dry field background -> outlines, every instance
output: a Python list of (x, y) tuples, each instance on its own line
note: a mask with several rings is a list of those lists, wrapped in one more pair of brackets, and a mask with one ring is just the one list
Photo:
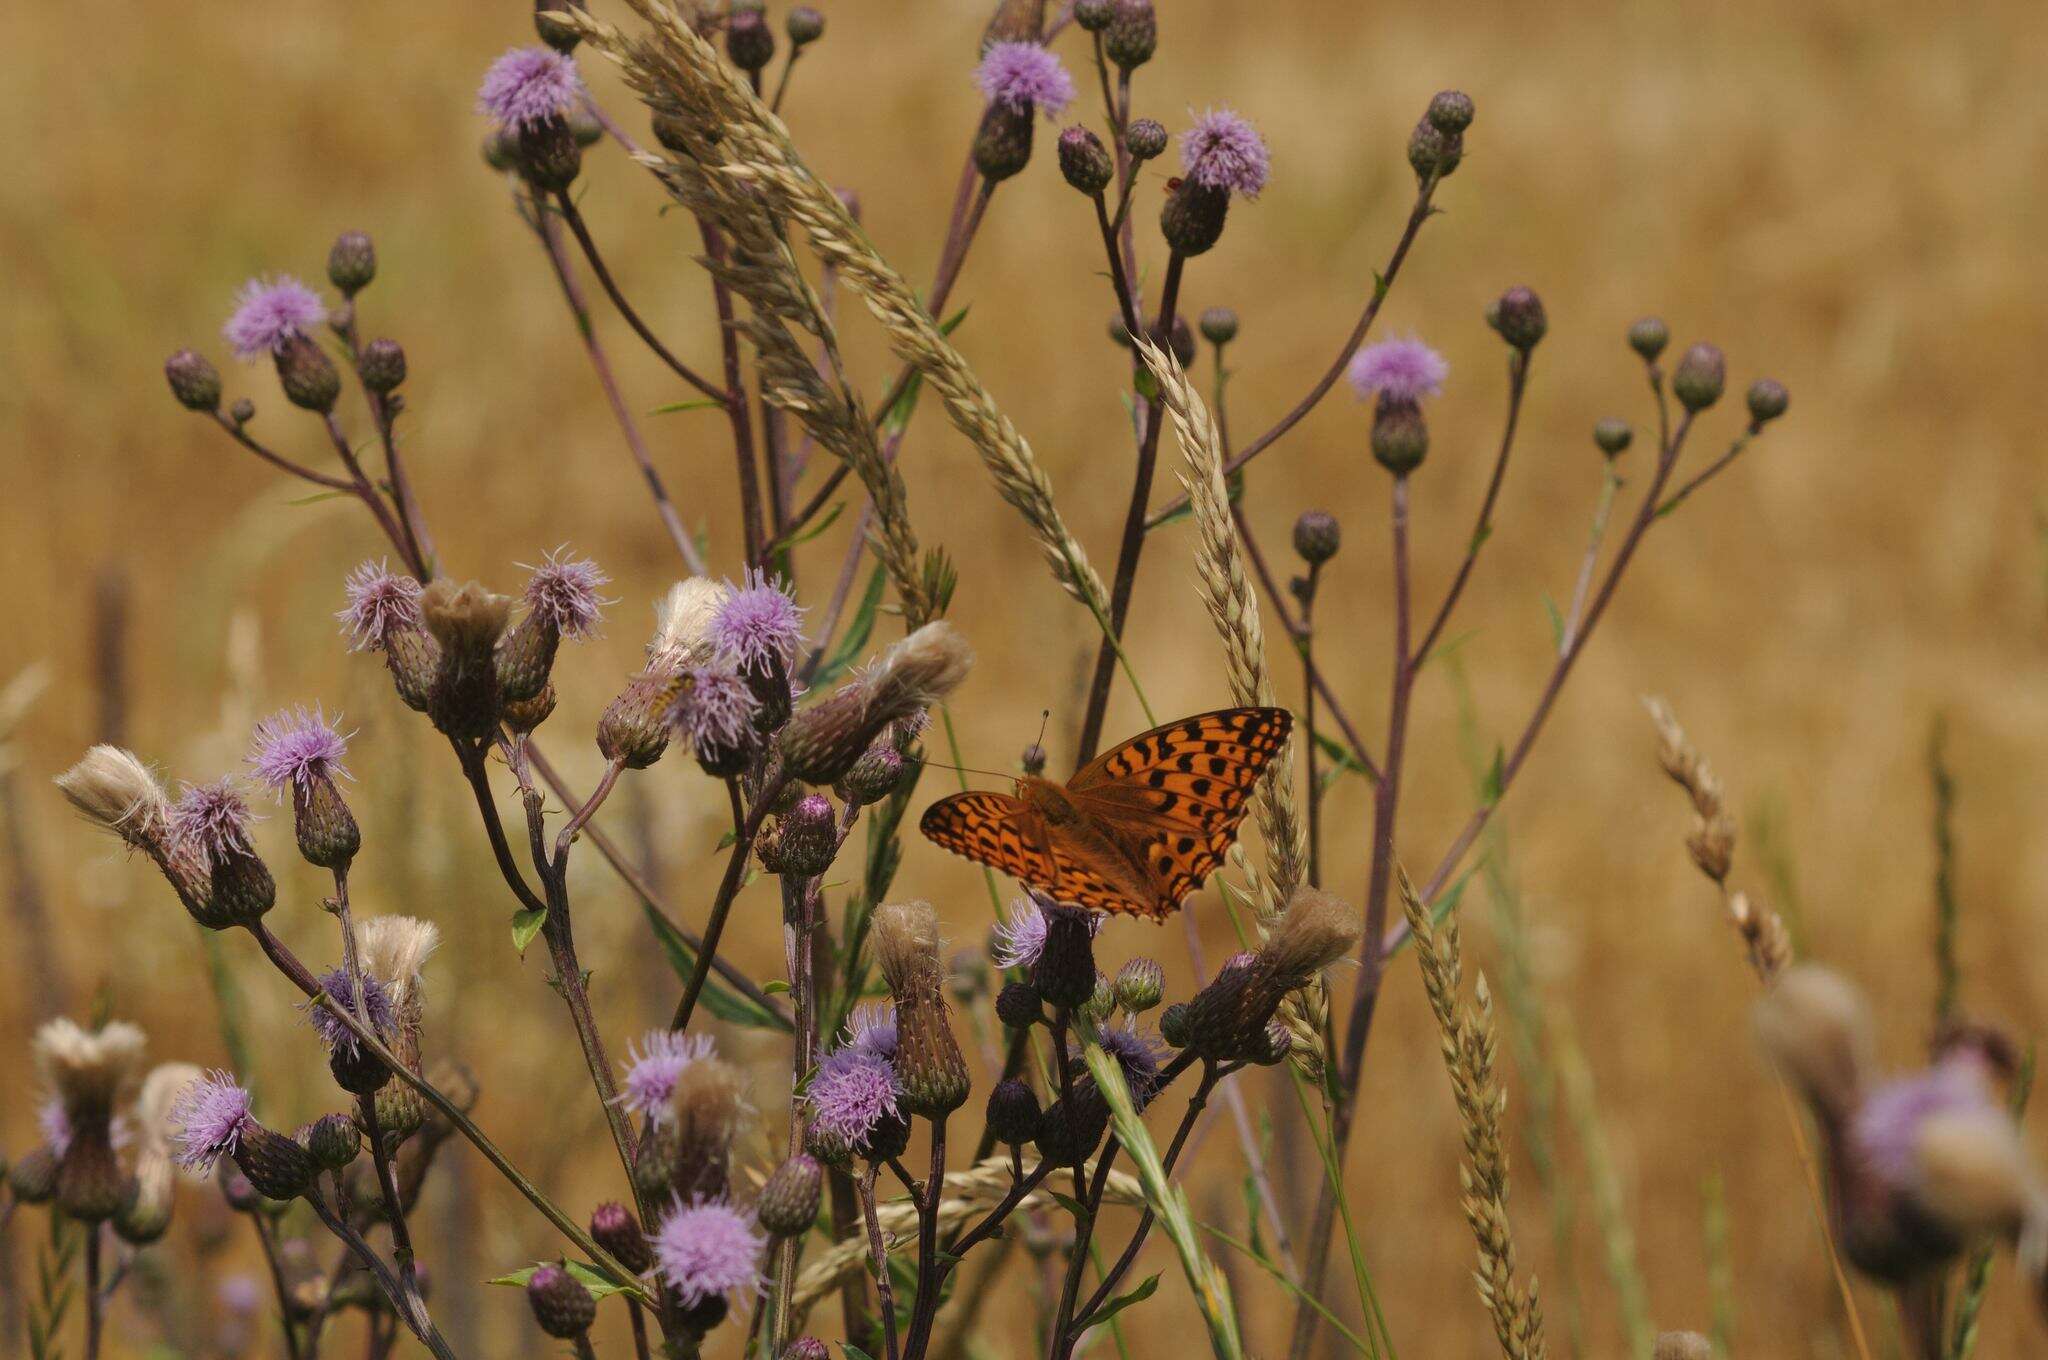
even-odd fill
[[(1275, 148), (1274, 184), (1190, 270), (1186, 302), (1240, 309), (1233, 420), (1256, 428), (1290, 403), (1348, 327), (1411, 195), (1402, 140), (1432, 90), (1470, 90), (1480, 115), (1384, 322), (1437, 344), (1454, 366), (1417, 496), (1422, 594), (1434, 597), (1465, 541), (1503, 401), (1501, 349), (1479, 312), (1508, 283), (1538, 287), (1551, 314), (1502, 524), (1478, 570), (1461, 654), (1487, 732), (1512, 735), (1549, 660), (1542, 591), (1568, 592), (1598, 476), (1591, 421), (1648, 414), (1622, 329), (1649, 309), (1729, 350), (1734, 387), (1767, 372), (1790, 386), (1793, 412), (1749, 460), (1654, 536), (1505, 812), (1549, 1008), (1582, 1039), (1659, 1324), (1705, 1325), (1711, 1303), (1702, 1186), (1722, 1182), (1743, 1355), (1839, 1355), (1838, 1324), (1797, 1162), (1747, 1033), (1753, 980), (1681, 848), (1683, 805), (1658, 772), (1639, 693), (1666, 694), (1725, 776), (1748, 828), (1737, 876), (1797, 909), (1804, 950), (1860, 977), (1881, 1000), (1890, 1054), (1919, 1052), (1932, 999), (1927, 726), (1946, 712), (1959, 783), (1967, 1004), (2028, 1038), (2048, 1034), (2048, 875), (2043, 537), (2048, 171), (2048, 18), (2018, 0), (1949, 7), (1880, 3), (1245, 5), (1175, 0), (1139, 103), (1167, 121), (1224, 100), (1255, 119)], [(566, 540), (610, 568), (620, 601), (604, 640), (566, 654), (550, 746), (590, 778), (589, 722), (634, 663), (652, 599), (678, 571), (505, 187), (478, 163), (471, 91), (489, 58), (529, 37), (524, 3), (81, 3), (16, 11), (0, 108), (13, 151), (0, 181), (1, 525), (13, 611), (0, 634), (0, 676), (46, 661), (55, 682), (10, 747), (27, 860), (55, 924), (55, 973), (12, 926), (0, 975), (0, 1146), (31, 1136), (27, 1035), (53, 996), (80, 1012), (99, 987), (170, 1056), (221, 1059), (199, 939), (153, 874), (70, 817), (47, 780), (106, 728), (94, 602), (113, 580), (127, 589), (125, 739), (179, 776), (207, 777), (238, 762), (250, 718), (314, 698), (347, 715), (367, 845), (357, 873), (368, 908), (429, 914), (450, 938), (432, 973), (430, 1033), (483, 1078), (482, 1120), (572, 1205), (610, 1192), (595, 1112), (538, 954), (521, 965), (446, 752), (392, 700), (378, 664), (342, 654), (331, 621), (343, 572), (372, 549), (367, 525), (343, 503), (311, 505), (167, 399), (157, 365), (183, 342), (209, 348), (242, 278), (276, 268), (315, 277), (336, 230), (374, 232), (383, 266), (361, 315), (410, 351), (411, 462), (447, 563), (509, 588), (518, 562)], [(1086, 211), (1052, 171), (1047, 140), (1030, 172), (1000, 192), (957, 297), (974, 305), (960, 343), (1046, 460), (1070, 522), (1106, 564), (1127, 495), (1128, 453)], [(861, 191), (874, 240), (912, 278), (928, 277), (974, 105), (978, 4), (833, 4), (827, 38), (800, 67), (787, 115), (812, 165)], [(1397, 967), (1373, 1048), (1349, 1179), (1390, 1323), (1408, 1357), (1489, 1354), (1456, 1197), (1454, 1115), (1413, 970)], [(963, 566), (955, 611), (982, 659), (957, 708), (970, 764), (1005, 769), (1051, 707), (1055, 750), (1071, 740), (1093, 628), (1059, 593), (967, 447), (928, 410), (905, 447), (913, 520)], [(1324, 656), (1368, 731), (1385, 696), (1385, 483), (1365, 452), (1363, 413), (1341, 393), (1256, 469), (1249, 508), (1271, 546), (1310, 504), (1336, 511), (1347, 533), (1321, 608)], [(495, 1355), (539, 1346), (516, 1295), (459, 1287), (553, 1248), (545, 1228), (474, 1162), (462, 1164), (422, 1231), (451, 1329)], [(712, 353), (692, 236), (616, 153), (592, 157), (584, 207), (630, 290), (688, 356)], [(1185, 525), (1154, 538), (1129, 643), (1162, 714), (1222, 703), (1220, 653), (1199, 610)], [(681, 915), (700, 916), (722, 812), (707, 780), (671, 760), (604, 815), (651, 859)], [(674, 1000), (629, 899), (589, 855), (577, 882), (601, 1018), (620, 1044)], [(1438, 674), (1423, 685), (1403, 854), (1432, 863), (1468, 806), (1452, 690)], [(703, 413), (649, 420), (659, 462), (726, 571), (736, 555), (723, 437)], [(280, 983), (230, 940), (278, 1117), (310, 1118), (329, 1095)], [(1520, 1234), (1562, 1331), (1563, 1279), (1577, 1279), (1592, 1355), (1621, 1345), (1587, 1203), (1574, 1261), (1554, 1259), (1541, 1195), (1518, 1174)], [(913, 844), (898, 890), (936, 900), (959, 941), (979, 939), (990, 907), (975, 873)], [(313, 882), (275, 818), (264, 831), (285, 880), (275, 924), (306, 953), (328, 952)], [(1361, 893), (1366, 804), (1356, 783), (1331, 802), (1332, 887)], [(2001, 1266), (1982, 1354), (2035, 1353), (2042, 1325)], [(1130, 1335), (1138, 1357), (1169, 1355), (1192, 1311), (1173, 1277)], [(1220, 1124), (1202, 1154), (1201, 1205), (1239, 1221), (1234, 1141)], [(234, 370), (273, 437), (312, 450), (265, 372)], [(771, 902), (743, 900), (735, 956), (775, 973)], [(1278, 1347), (1288, 1311), (1267, 1281), (1241, 1277), (1257, 1351)], [(676, 396), (604, 315), (632, 400), (643, 409)], [(1105, 948), (1185, 960), (1181, 932), (1123, 923)], [(772, 1109), (781, 1053), (736, 1035)], [(800, 584), (820, 596), (836, 566), (838, 532), (813, 549)], [(1228, 936), (1212, 892), (1191, 903), (1213, 950)], [(852, 350), (871, 384), (888, 368), (859, 322)], [(1470, 949), (1490, 965), (1494, 941), (1475, 909)], [(190, 1195), (178, 1235), (212, 1222)], [(1120, 697), (1110, 731), (1139, 722)]]

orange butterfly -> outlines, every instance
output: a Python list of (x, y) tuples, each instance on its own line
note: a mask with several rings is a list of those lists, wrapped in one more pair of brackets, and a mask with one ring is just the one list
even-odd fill
[(1279, 707), (1238, 707), (1200, 714), (1154, 729), (1111, 749), (1077, 772), (1066, 785), (1028, 775), (1017, 778), (1015, 795), (978, 791), (950, 795), (931, 806), (920, 821), (923, 834), (944, 848), (1007, 873), (1063, 903), (1163, 920), (1222, 863), (1247, 809), (1248, 794), (1291, 734), (1292, 715)]

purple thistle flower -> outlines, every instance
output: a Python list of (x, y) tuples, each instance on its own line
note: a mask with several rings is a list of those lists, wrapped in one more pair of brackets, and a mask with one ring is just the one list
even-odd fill
[[(323, 1004), (309, 1002), (304, 1005), (308, 1019), (330, 1054), (344, 1048), (352, 1056), (359, 1052), (361, 1042), (349, 1027)], [(371, 1030), (381, 1038), (396, 1032), (395, 1010), (387, 990), (375, 977), (366, 972), (362, 974), (363, 992), (361, 1011)], [(318, 980), (329, 997), (353, 1016), (357, 1011), (353, 980), (346, 968), (337, 967), (322, 975)]]
[(662, 1123), (674, 1118), (670, 1101), (681, 1073), (693, 1063), (710, 1056), (714, 1046), (710, 1036), (687, 1036), (679, 1032), (664, 1029), (648, 1031), (635, 1045), (629, 1046), (627, 1071), (616, 1103), (631, 1113)]
[(252, 1314), (261, 1306), (263, 1299), (261, 1289), (254, 1276), (239, 1273), (224, 1277), (216, 1290), (216, 1297), (222, 1308), (230, 1313), (243, 1314)]
[(1226, 190), (1247, 198), (1255, 198), (1268, 181), (1270, 160), (1266, 143), (1250, 122), (1228, 108), (1218, 108), (1203, 112), (1180, 138), (1180, 153), (1184, 175), (1205, 188)]
[(902, 1086), (892, 1063), (884, 1057), (850, 1043), (823, 1057), (806, 1090), (816, 1129), (826, 1137), (852, 1149), (863, 1146), (883, 1118), (897, 1115)]
[(770, 581), (759, 568), (745, 572), (741, 586), (730, 586), (712, 618), (709, 631), (712, 641), (736, 663), (742, 674), (768, 673), (778, 662), (786, 669), (792, 662), (802, 641), (801, 613), (781, 581)]
[(1027, 111), (1035, 106), (1049, 117), (1056, 117), (1075, 97), (1074, 83), (1059, 58), (1035, 42), (1008, 41), (991, 44), (974, 73), (974, 81), (989, 105), (1003, 104), (1017, 111)]
[(1926, 1070), (1882, 1085), (1865, 1099), (1852, 1120), (1851, 1135), (1867, 1166), (1893, 1189), (1910, 1189), (1917, 1177), (1919, 1136), (1931, 1117), (1959, 1115), (2003, 1119), (2005, 1114), (1989, 1090), (1981, 1063), (1974, 1055), (1951, 1054)]
[(354, 651), (380, 651), (393, 631), (420, 625), (419, 599), (423, 587), (411, 576), (391, 574), (382, 560), (362, 562), (345, 580), (347, 607), (337, 613)]
[(327, 311), (319, 296), (310, 288), (289, 274), (267, 279), (260, 277), (248, 280), (237, 296), (237, 307), (223, 327), (223, 335), (239, 358), (249, 360), (278, 352), (286, 342), (319, 326), (326, 319)]
[(185, 1085), (171, 1107), (170, 1122), (178, 1128), (176, 1162), (189, 1171), (205, 1174), (210, 1173), (221, 1158), (235, 1152), (244, 1133), (255, 1126), (249, 1092), (224, 1071), (216, 1070)]
[(848, 1018), (846, 1029), (846, 1045), (870, 1056), (893, 1062), (897, 1053), (899, 1038), (894, 1004), (883, 1002), (865, 1002), (855, 1006)]
[(1448, 365), (1440, 355), (1417, 338), (1384, 340), (1358, 350), (1347, 368), (1347, 378), (1361, 399), (1378, 394), (1397, 402), (1415, 402), (1438, 395), (1449, 372)]
[(760, 704), (744, 680), (729, 664), (714, 663), (684, 669), (682, 689), (670, 716), (671, 723), (689, 740), (694, 751), (729, 751), (747, 746), (752, 737), (752, 721)]
[(482, 81), (477, 98), (477, 111), (491, 117), (502, 127), (513, 128), (539, 123), (568, 113), (578, 105), (583, 93), (583, 84), (573, 59), (544, 46), (511, 48), (492, 64)]
[(259, 722), (254, 728), (252, 750), (247, 759), (256, 777), (281, 797), (287, 786), (304, 789), (320, 778), (352, 778), (341, 763), (348, 739), (328, 723), (319, 707), (309, 712), (301, 706), (288, 710), (282, 710)]
[(658, 1228), (649, 1238), (658, 1272), (687, 1308), (713, 1297), (758, 1290), (761, 1277), (760, 1260), (766, 1239), (751, 1214), (738, 1210), (725, 1200), (694, 1199), (686, 1204), (678, 1197)]
[(561, 635), (575, 640), (594, 637), (604, 601), (597, 591), (611, 579), (590, 559), (568, 559), (565, 546), (551, 551), (540, 565), (528, 568), (531, 574), (523, 596), (531, 613), (550, 618)]
[(208, 869), (219, 859), (236, 854), (254, 854), (247, 830), (254, 816), (229, 776), (208, 784), (184, 784), (181, 796), (170, 812), (169, 834), (173, 843), (194, 853)]
[(1132, 1025), (1121, 1025), (1099, 1029), (1097, 1037), (1104, 1050), (1116, 1060), (1137, 1105), (1142, 1108), (1157, 1091), (1162, 1050), (1156, 1042)]
[(1029, 898), (1020, 898), (1013, 902), (993, 932), (991, 956), (997, 966), (1005, 970), (1033, 966), (1042, 953), (1046, 938), (1046, 921), (1035, 901)]

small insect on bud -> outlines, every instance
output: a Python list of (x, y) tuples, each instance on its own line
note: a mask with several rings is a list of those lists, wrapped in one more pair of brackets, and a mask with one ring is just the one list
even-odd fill
[(1159, 121), (1148, 118), (1139, 118), (1130, 123), (1125, 132), (1124, 145), (1128, 154), (1141, 163), (1156, 158), (1166, 150), (1170, 139), (1166, 128)]
[(403, 349), (397, 342), (386, 338), (379, 338), (369, 342), (362, 350), (359, 363), (359, 375), (366, 389), (381, 395), (388, 394), (400, 386), (407, 377), (407, 360)]
[(1335, 556), (1341, 544), (1341, 528), (1336, 518), (1325, 510), (1308, 510), (1299, 515), (1293, 529), (1292, 540), (1296, 553), (1311, 566), (1319, 566)]
[(737, 0), (731, 7), (726, 37), (728, 54), (735, 66), (750, 73), (757, 73), (771, 62), (775, 49), (775, 37), (767, 22), (760, 0)]
[(799, 5), (789, 11), (785, 21), (785, 30), (793, 46), (799, 49), (820, 39), (825, 29), (825, 19), (822, 13), (814, 7)]
[(1206, 253), (1221, 237), (1230, 203), (1228, 189), (1207, 186), (1188, 178), (1173, 180), (1160, 218), (1161, 235), (1176, 253), (1190, 257)]
[(1043, 1003), (1036, 989), (1026, 982), (1011, 982), (1006, 984), (998, 994), (995, 1008), (999, 1020), (1008, 1028), (1023, 1029), (1044, 1019)]
[(1462, 159), (1462, 135), (1443, 133), (1426, 114), (1414, 127), (1407, 146), (1407, 158), (1419, 181), (1445, 178), (1455, 171)]
[(1596, 423), (1593, 433), (1594, 442), (1607, 458), (1612, 459), (1628, 449), (1632, 442), (1632, 429), (1626, 422), (1612, 418), (1605, 418)]
[(1114, 0), (1075, 0), (1071, 11), (1074, 21), (1082, 30), (1093, 33), (1102, 31), (1108, 27), (1114, 17), (1115, 7)]
[(580, 34), (560, 22), (554, 16), (584, 9), (584, 0), (535, 0), (535, 29), (542, 42), (557, 51), (565, 54), (571, 52), (580, 41)]
[(1486, 317), (1488, 323), (1511, 347), (1526, 354), (1542, 340), (1547, 332), (1547, 317), (1541, 298), (1528, 287), (1517, 286), (1509, 289), (1489, 306)]
[(823, 1167), (814, 1157), (799, 1153), (781, 1164), (764, 1183), (756, 1204), (756, 1214), (761, 1227), (776, 1237), (796, 1237), (808, 1231), (816, 1220), (821, 1198)]
[(538, 1267), (528, 1279), (527, 1297), (537, 1323), (546, 1334), (557, 1339), (573, 1339), (583, 1337), (596, 1318), (597, 1302), (591, 1291), (561, 1265), (550, 1264)]
[(1720, 348), (1701, 341), (1688, 348), (1675, 367), (1672, 378), (1672, 392), (1688, 412), (1696, 413), (1714, 405), (1722, 395), (1725, 385), (1725, 359)]
[(1220, 347), (1232, 341), (1238, 333), (1239, 319), (1234, 309), (1219, 306), (1205, 309), (1200, 315), (1198, 323), (1202, 336), (1212, 344)]
[(1753, 429), (1759, 429), (1765, 424), (1783, 415), (1789, 407), (1789, 394), (1783, 384), (1771, 379), (1760, 379), (1750, 386), (1746, 398)]
[(1651, 316), (1639, 319), (1630, 326), (1627, 336), (1629, 345), (1645, 362), (1654, 363), (1668, 345), (1670, 336), (1669, 327), (1662, 318)]
[(1121, 70), (1128, 73), (1150, 60), (1157, 47), (1157, 16), (1152, 0), (1115, 0), (1110, 20), (1102, 31), (1105, 55)]
[(641, 1273), (652, 1267), (653, 1259), (645, 1234), (632, 1210), (619, 1202), (606, 1202), (599, 1205), (592, 1213), (589, 1225), (590, 1234), (597, 1244), (630, 1270)]
[(371, 236), (359, 231), (351, 231), (340, 234), (332, 245), (327, 262), (327, 274), (330, 281), (346, 298), (351, 298), (374, 280), (376, 273), (376, 256)]
[(560, 192), (570, 187), (580, 172), (582, 151), (573, 131), (565, 117), (555, 116), (520, 124), (516, 132), (516, 154), (518, 168), (531, 185), (544, 192)]
[(301, 333), (284, 338), (275, 352), (274, 360), (280, 383), (289, 401), (302, 408), (324, 414), (332, 412), (341, 391), (341, 377), (334, 363), (315, 341)]
[(358, 1155), (361, 1144), (360, 1131), (350, 1117), (337, 1113), (330, 1113), (313, 1122), (304, 1132), (303, 1141), (308, 1151), (323, 1168), (330, 1171), (339, 1171), (351, 1164)]
[(1063, 177), (1075, 190), (1090, 196), (1099, 195), (1114, 177), (1114, 165), (1106, 148), (1099, 137), (1090, 129), (1076, 124), (1063, 130), (1058, 140), (1058, 160)]
[(1040, 1103), (1031, 1088), (1022, 1082), (1014, 1079), (1000, 1082), (991, 1090), (986, 1109), (987, 1128), (997, 1141), (1014, 1146), (1031, 1141), (1036, 1135), (1041, 1117)]
[(1438, 92), (1431, 100), (1426, 115), (1431, 124), (1440, 132), (1447, 136), (1462, 134), (1471, 124), (1475, 115), (1475, 105), (1469, 95), (1455, 89)]
[(1128, 960), (1119, 970), (1114, 981), (1116, 1003), (1127, 1012), (1134, 1015), (1146, 1011), (1159, 1004), (1163, 997), (1164, 977), (1163, 967), (1155, 960), (1141, 957)]
[(175, 397), (182, 406), (192, 411), (213, 411), (218, 409), (222, 393), (221, 382), (218, 372), (208, 359), (191, 349), (178, 350), (166, 360), (164, 367), (166, 378)]

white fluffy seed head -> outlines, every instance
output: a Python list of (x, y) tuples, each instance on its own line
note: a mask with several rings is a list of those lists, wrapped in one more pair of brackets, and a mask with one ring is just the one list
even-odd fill
[(168, 818), (169, 798), (149, 768), (129, 750), (103, 743), (90, 748), (83, 757), (54, 781), (67, 799), (84, 815), (136, 845), (151, 843), (162, 836)]
[(727, 583), (700, 576), (694, 576), (675, 583), (655, 606), (657, 624), (655, 634), (646, 647), (651, 665), (667, 668), (680, 668), (707, 658), (710, 650), (709, 631), (713, 617), (732, 589)]
[(142, 1061), (147, 1040), (141, 1028), (118, 1020), (92, 1032), (65, 1017), (45, 1023), (37, 1032), (33, 1047), (39, 1072), (54, 1089), (67, 1112), (77, 1121), (82, 1116), (104, 1119), (132, 1083)]
[(1834, 971), (1814, 964), (1787, 967), (1755, 1005), (1755, 1024), (1762, 1047), (1780, 1070), (1830, 1119), (1846, 1118), (1867, 1086), (1873, 1066), (1874, 1029), (1865, 1001), (1853, 986)]
[(423, 966), (440, 944), (440, 930), (432, 923), (409, 916), (394, 915), (367, 918), (358, 925), (359, 955), (362, 969), (383, 984), (395, 1002), (405, 1004), (419, 984)]

